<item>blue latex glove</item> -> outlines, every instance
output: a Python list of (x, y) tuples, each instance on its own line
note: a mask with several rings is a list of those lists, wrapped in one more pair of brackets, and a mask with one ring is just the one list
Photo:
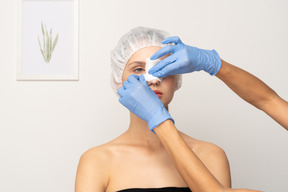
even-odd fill
[(173, 36), (165, 39), (161, 42), (162, 44), (173, 43), (176, 45), (169, 45), (162, 48), (150, 57), (151, 61), (157, 59), (167, 54), (172, 53), (172, 54), (161, 61), (151, 68), (148, 72), (154, 76), (163, 78), (169, 75), (172, 75), (188, 73), (196, 71), (204, 70), (212, 76), (216, 74), (220, 70), (221, 66), (221, 59), (217, 52), (213, 48), (213, 50), (198, 49), (200, 48), (190, 46), (183, 43), (178, 36)]
[(123, 82), (123, 86), (118, 89), (117, 92), (120, 95), (119, 102), (127, 108), (136, 115), (147, 122), (150, 130), (155, 134), (156, 133), (152, 130), (156, 127), (161, 123), (168, 119), (171, 119), (175, 125), (175, 123), (173, 119), (168, 112), (162, 102), (154, 92), (147, 84), (143, 74), (139, 76), (135, 74), (131, 74), (133, 75), (128, 76), (127, 80)]

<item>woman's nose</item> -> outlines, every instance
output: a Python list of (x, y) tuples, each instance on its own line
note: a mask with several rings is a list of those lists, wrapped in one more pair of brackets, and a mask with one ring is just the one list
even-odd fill
[(149, 86), (152, 85), (156, 85), (157, 87), (160, 83), (160, 81), (156, 79), (153, 79), (149, 81), (146, 81)]

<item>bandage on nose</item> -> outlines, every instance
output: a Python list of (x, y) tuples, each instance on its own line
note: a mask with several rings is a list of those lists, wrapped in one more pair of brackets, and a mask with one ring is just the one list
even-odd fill
[(153, 76), (147, 72), (149, 71), (149, 70), (160, 61), (161, 61), (160, 59), (152, 60), (149, 59), (151, 58), (147, 58), (146, 61), (146, 65), (145, 69), (146, 73), (144, 74), (145, 80), (149, 82), (154, 79), (158, 80), (160, 83), (162, 80), (162, 78), (157, 77)]

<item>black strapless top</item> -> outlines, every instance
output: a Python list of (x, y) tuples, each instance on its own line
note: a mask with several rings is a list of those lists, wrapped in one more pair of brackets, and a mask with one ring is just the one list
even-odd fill
[(192, 191), (188, 188), (190, 187), (164, 187), (160, 188), (130, 188), (117, 191), (115, 192), (190, 192)]

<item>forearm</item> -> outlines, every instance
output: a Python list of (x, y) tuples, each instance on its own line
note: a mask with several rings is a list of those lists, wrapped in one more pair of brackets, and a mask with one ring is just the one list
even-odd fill
[(222, 66), (218, 73), (215, 76), (222, 80), (222, 81), (238, 95), (243, 99), (258, 108), (262, 110), (267, 102), (272, 99), (279, 96), (272, 89), (259, 79), (253, 75), (244, 70), (241, 69), (223, 60), (221, 60), (222, 64)]
[(245, 189), (232, 189), (223, 187), (219, 182), (210, 172), (202, 162), (186, 143), (180, 135), (177, 129), (171, 120), (166, 120), (155, 128), (154, 127), (154, 131), (157, 135), (164, 146), (168, 152), (173, 162), (179, 173), (183, 179), (190, 189), (194, 192), (204, 192), (208, 191), (219, 192), (260, 192), (255, 190)]
[(223, 187), (213, 175), (209, 171), (199, 158), (197, 156), (183, 140), (175, 126), (171, 120), (167, 120), (162, 123), (154, 129), (155, 132), (168, 152), (173, 161), (175, 166), (189, 188), (194, 192), (202, 192), (209, 191), (218, 192), (222, 191)]
[(276, 94), (277, 93), (268, 86), (262, 81), (253, 75), (235, 66), (228, 63), (222, 60), (222, 66), (218, 73), (215, 76), (221, 80), (232, 90), (239, 96), (246, 101), (261, 110), (262, 110), (270, 116), (281, 125), (288, 130), (288, 103)]

